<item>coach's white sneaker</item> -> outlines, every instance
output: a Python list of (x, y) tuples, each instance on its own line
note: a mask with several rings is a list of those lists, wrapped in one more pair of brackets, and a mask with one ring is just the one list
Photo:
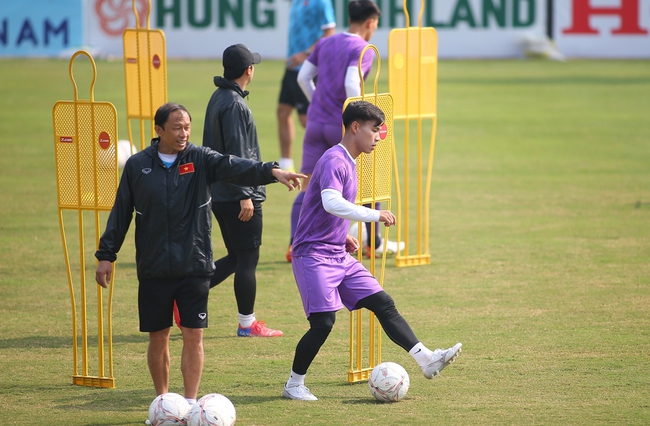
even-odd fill
[(147, 425), (151, 425), (151, 421), (148, 419), (147, 419), (144, 424)]
[(440, 374), (440, 372), (456, 359), (461, 351), (462, 343), (458, 343), (451, 348), (445, 350), (441, 349), (436, 349), (433, 354), (429, 362), (425, 367), (421, 367), (423, 374), (427, 379), (431, 379)]
[(297, 400), (310, 401), (314, 401), (318, 398), (314, 396), (306, 386), (302, 385), (287, 387), (285, 383), (282, 395), (285, 398)]

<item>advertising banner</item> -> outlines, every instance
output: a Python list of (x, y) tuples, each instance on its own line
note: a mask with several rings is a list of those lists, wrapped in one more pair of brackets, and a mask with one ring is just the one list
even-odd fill
[[(233, 43), (243, 43), (266, 58), (286, 58), (286, 50), (290, 0), (152, 0), (151, 26), (165, 31), (168, 57), (186, 57), (199, 58), (220, 57), (224, 49)], [(517, 57), (523, 55), (522, 38), (527, 34), (545, 35), (546, 15), (546, 0), (424, 0), (423, 26), (433, 26), (439, 31), (439, 57), (459, 58), (464, 57)], [(105, 55), (122, 56), (121, 31), (136, 24), (130, 0), (84, 0), (87, 4), (85, 11), (87, 43), (100, 49)], [(401, 0), (375, 0), (383, 12), (379, 26), (371, 42), (377, 46), (382, 56), (387, 54), (388, 35), (391, 29), (405, 27), (405, 16)], [(333, 0), (337, 23), (337, 31), (343, 31), (348, 27), (347, 0)], [(408, 2), (411, 25), (417, 25), (422, 4), (420, 0)], [(137, 0), (146, 6), (147, 0)]]
[(82, 44), (82, 0), (36, 0), (22, 1), (0, 0), (0, 56), (56, 56), (63, 50)]
[(526, 39), (544, 37), (546, 25), (546, 0), (507, 0), (503, 1), (481, 0), (426, 0), (423, 26), (434, 27), (438, 33), (439, 58), (498, 58), (523, 57)]
[[(409, 0), (408, 11), (411, 26), (418, 26), (422, 6), (422, 27), (435, 27), (439, 36), (439, 58), (503, 58), (522, 57), (532, 41), (544, 40), (549, 27), (559, 50), (565, 57), (650, 58), (650, 0), (553, 0), (550, 21), (547, 16), (549, 0)], [(168, 58), (217, 58), (231, 44), (244, 43), (267, 59), (286, 58), (288, 21), (291, 0), (136, 0), (137, 8), (142, 13), (151, 2), (150, 28), (164, 30), (167, 42)], [(126, 28), (136, 28), (132, 0), (34, 0), (26, 1), (0, 0), (0, 56), (56, 56), (85, 46), (96, 57), (123, 57), (122, 34)], [(406, 19), (401, 0), (375, 0), (382, 12), (379, 26), (371, 41), (384, 57), (387, 53), (388, 35), (393, 28), (404, 28)], [(347, 0), (332, 0), (339, 32), (347, 29)]]
[(650, 58), (650, 0), (574, 0), (560, 1), (556, 0), (554, 18), (554, 38), (560, 51), (568, 57), (613, 58)]

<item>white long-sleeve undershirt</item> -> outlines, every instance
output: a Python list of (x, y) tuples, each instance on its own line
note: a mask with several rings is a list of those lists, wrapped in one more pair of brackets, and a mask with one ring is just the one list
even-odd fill
[(347, 68), (344, 85), (345, 84), (346, 95), (348, 98), (353, 97), (357, 97), (361, 95), (361, 86), (360, 88), (361, 80), (359, 74), (359, 70), (358, 66), (350, 66)]
[[(316, 89), (314, 79), (318, 73), (318, 67), (305, 59), (297, 77), (297, 81), (302, 90), (309, 101), (312, 102), (313, 96)], [(361, 92), (360, 86), (361, 82), (359, 74), (359, 70), (358, 66), (351, 66), (347, 68), (344, 81), (344, 85), (347, 98), (360, 96)]]
[(372, 222), (379, 222), (380, 214), (379, 210), (372, 209), (354, 204), (346, 200), (342, 195), (342, 193), (334, 189), (329, 188), (321, 191), (321, 198), (324, 209), (329, 213), (341, 218), (353, 221)]
[(314, 79), (318, 72), (318, 68), (312, 63), (308, 60), (305, 60), (302, 65), (300, 69), (297, 77), (297, 81), (300, 87), (309, 101), (311, 102), (313, 97), (314, 92), (316, 87), (314, 83)]

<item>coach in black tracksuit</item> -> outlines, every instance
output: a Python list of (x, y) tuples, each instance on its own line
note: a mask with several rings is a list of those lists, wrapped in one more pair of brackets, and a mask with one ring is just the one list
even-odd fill
[(106, 288), (112, 272), (112, 266), (122, 245), (135, 210), (135, 237), (137, 272), (139, 283), (138, 305), (141, 331), (149, 333), (148, 363), (157, 395), (168, 392), (170, 355), (168, 347), (174, 300), (177, 303), (183, 323), (183, 347), (181, 361), (185, 397), (191, 402), (196, 399), (203, 365), (203, 328), (207, 327), (207, 306), (210, 276), (214, 269), (211, 246), (210, 185), (215, 182), (227, 180), (250, 185), (266, 184), (279, 181), (292, 190), (300, 175), (280, 170), (276, 163), (264, 163), (221, 154), (207, 147), (199, 147), (190, 143), (191, 119), (186, 109), (179, 104), (169, 103), (159, 107), (154, 119), (157, 138), (144, 150), (130, 157), (125, 166), (112, 210), (95, 256), (100, 261), (96, 273), (96, 282)]
[[(212, 278), (210, 287), (216, 286), (234, 273), (234, 290), (238, 311), (238, 336), (277, 337), (282, 335), (281, 331), (268, 328), (263, 322), (257, 320), (255, 313), (256, 287), (256, 272), (262, 240), (262, 204), (266, 198), (265, 186), (241, 185), (230, 182), (218, 182), (212, 185), (212, 209), (220, 228), (227, 254), (215, 262), (215, 273)], [(224, 75), (215, 77), (213, 82), (218, 88), (213, 92), (206, 108), (203, 140), (203, 144), (221, 153), (261, 161), (261, 155), (255, 123), (251, 112), (244, 98), (248, 95), (247, 87), (254, 77), (254, 65), (261, 61), (259, 54), (251, 52), (247, 47), (241, 44), (236, 44), (225, 49), (223, 56)]]

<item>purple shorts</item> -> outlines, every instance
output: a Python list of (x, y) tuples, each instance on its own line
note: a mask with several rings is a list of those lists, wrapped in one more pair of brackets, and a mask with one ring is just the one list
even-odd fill
[(342, 138), (343, 130), (342, 124), (335, 125), (331, 125), (308, 121), (307, 124), (303, 141), (303, 148), (301, 169), (301, 173), (312, 174), (317, 162), (326, 151), (340, 142)]
[(355, 309), (358, 301), (383, 290), (375, 278), (360, 262), (347, 253), (345, 257), (337, 258), (297, 256), (292, 258), (292, 266), (295, 278), (301, 297), (305, 313), (308, 318), (311, 313), (330, 312), (335, 312), (345, 307), (351, 311)]

